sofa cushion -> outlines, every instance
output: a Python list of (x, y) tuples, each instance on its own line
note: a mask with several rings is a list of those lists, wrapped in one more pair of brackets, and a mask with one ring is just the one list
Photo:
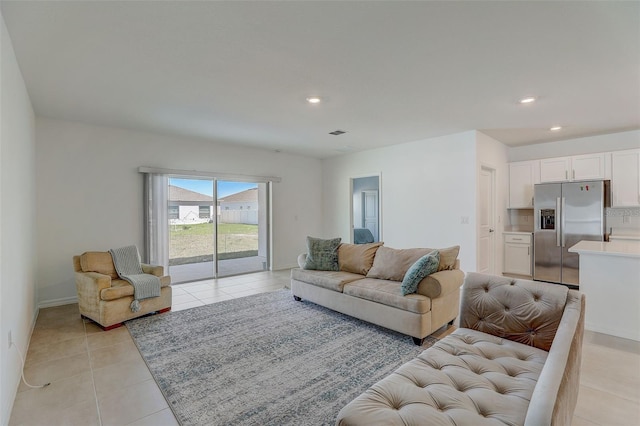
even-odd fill
[(304, 265), (304, 269), (312, 270), (333, 271), (339, 271), (338, 258), (338, 248), (340, 244), (341, 238), (327, 239), (321, 239), (308, 236), (306, 240), (307, 246), (307, 254)]
[(566, 286), (474, 273), (468, 273), (465, 279), (464, 290), (460, 308), (461, 327), (473, 329), (499, 336), (548, 351), (551, 347), (564, 312), (569, 290)]
[(377, 243), (361, 244), (352, 244), (344, 243), (339, 245), (338, 252), (338, 257), (339, 269), (343, 271), (366, 275), (372, 266), (376, 252), (383, 243), (381, 242), (375, 242)]
[(450, 247), (437, 249), (440, 255), (440, 262), (438, 267), (438, 271), (455, 269), (456, 263), (460, 248), (460, 246), (454, 246)]
[(399, 425), (416, 424), (445, 424), (470, 425), (495, 424), (522, 425), (535, 387), (548, 355), (546, 351), (473, 330), (458, 329), (391, 374), (374, 385), (342, 409), (338, 415), (337, 425), (370, 424)]
[(110, 252), (85, 252), (80, 257), (80, 264), (83, 272), (97, 272), (106, 275), (108, 275), (113, 279), (119, 278), (116, 270)]
[(400, 284), (396, 281), (366, 278), (364, 279), (352, 282), (344, 286), (343, 293), (352, 296), (404, 310), (420, 314), (426, 313), (431, 310), (431, 299), (423, 295), (415, 294), (403, 295)]
[(291, 278), (295, 280), (315, 285), (324, 288), (339, 292), (342, 292), (345, 284), (358, 280), (363, 279), (363, 275), (340, 271), (318, 271), (298, 269), (291, 269)]
[(439, 262), (440, 258), (437, 250), (434, 251), (420, 258), (409, 268), (402, 281), (401, 289), (403, 295), (405, 295), (416, 292), (419, 284), (422, 279), (438, 270)]
[(367, 278), (377, 278), (387, 280), (402, 281), (407, 271), (418, 259), (434, 250), (425, 248), (397, 249), (381, 246), (377, 250), (372, 267), (367, 274)]
[[(120, 279), (113, 279), (111, 282), (111, 287), (102, 289), (100, 292), (100, 300), (107, 301), (119, 299), (123, 297), (130, 296), (134, 296), (134, 287), (128, 282), (124, 280)], [(170, 285), (171, 280), (170, 276), (164, 276), (160, 278), (161, 287), (165, 287)]]

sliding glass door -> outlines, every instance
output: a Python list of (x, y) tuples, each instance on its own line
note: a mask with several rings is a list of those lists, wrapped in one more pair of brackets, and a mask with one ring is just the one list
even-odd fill
[(215, 224), (216, 204), (214, 200), (214, 180), (210, 179), (178, 178), (170, 177), (168, 193), (169, 259), (169, 272), (174, 283), (193, 281), (214, 278), (215, 234)]
[(267, 184), (218, 180), (217, 184), (218, 208), (217, 233), (217, 277), (267, 270), (267, 211), (266, 206)]
[(269, 262), (268, 253), (268, 210), (268, 191), (269, 187), (268, 183), (245, 182), (192, 177), (169, 177), (168, 206), (169, 272), (174, 283), (180, 283), (267, 270)]

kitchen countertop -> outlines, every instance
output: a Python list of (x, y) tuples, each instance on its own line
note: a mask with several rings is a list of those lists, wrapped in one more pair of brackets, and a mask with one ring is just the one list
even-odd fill
[(599, 254), (609, 256), (620, 256), (625, 257), (640, 258), (640, 241), (626, 240), (624, 241), (612, 241), (608, 242), (592, 241), (581, 241), (575, 245), (569, 248), (569, 252), (581, 254)]
[(529, 235), (533, 233), (533, 231), (528, 231), (516, 228), (506, 227), (504, 231), (503, 230), (503, 234), (529, 234)]
[(621, 240), (640, 241), (640, 235), (633, 235), (629, 234), (625, 235), (621, 234), (612, 234), (608, 237), (611, 239)]

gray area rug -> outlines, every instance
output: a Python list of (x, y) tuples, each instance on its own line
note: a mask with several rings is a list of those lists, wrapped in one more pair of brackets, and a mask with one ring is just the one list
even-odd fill
[(289, 289), (226, 301), (187, 310), (137, 319), (126, 324), (150, 370), (179, 422), (184, 425), (333, 425), (340, 409), (370, 386), (433, 344), (437, 339), (428, 337), (422, 347), (415, 346), (410, 337), (346, 316), (308, 302), (294, 302)]

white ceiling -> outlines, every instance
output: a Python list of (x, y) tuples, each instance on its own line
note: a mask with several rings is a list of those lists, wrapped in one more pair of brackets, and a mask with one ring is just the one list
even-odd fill
[[(38, 2), (2, 0), (1, 8), (36, 114), (40, 116), (195, 137), (322, 157), (477, 129), (511, 146), (640, 128), (640, 2), (549, 2), (527, 1), (497, 2), (306, 1), (292, 2), (150, 2)], [(524, 94), (540, 98), (532, 105), (519, 105), (517, 101)], [(311, 94), (324, 97), (322, 105), (309, 105), (304, 99)], [(565, 126), (559, 134), (548, 131), (550, 125)], [(338, 129), (348, 132), (341, 136), (328, 135)]]

